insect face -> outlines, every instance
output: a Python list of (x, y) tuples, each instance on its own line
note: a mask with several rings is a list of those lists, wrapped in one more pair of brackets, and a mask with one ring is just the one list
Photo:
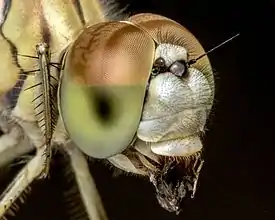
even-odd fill
[[(202, 146), (200, 135), (204, 130), (205, 124), (213, 103), (214, 85), (211, 67), (207, 57), (201, 59), (190, 67), (187, 62), (205, 53), (201, 45), (191, 33), (179, 24), (162, 16), (150, 14), (141, 14), (129, 18), (127, 22), (103, 22), (86, 28), (69, 47), (64, 59), (59, 89), (59, 108), (66, 129), (70, 137), (85, 154), (97, 158), (106, 158), (113, 164), (123, 170), (140, 174), (147, 175), (155, 186), (160, 204), (169, 211), (178, 211), (181, 202), (188, 192), (193, 192), (197, 176), (197, 169), (193, 169), (196, 161), (202, 162), (201, 154)], [(175, 169), (182, 170), (174, 176), (175, 183), (169, 183), (167, 176)]]

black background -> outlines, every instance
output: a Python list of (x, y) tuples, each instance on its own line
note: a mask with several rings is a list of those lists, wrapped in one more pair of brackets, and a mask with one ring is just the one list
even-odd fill
[[(184, 208), (183, 212), (178, 216), (167, 212), (159, 206), (154, 196), (154, 190), (150, 184), (141, 178), (121, 176), (114, 178), (111, 171), (108, 167), (96, 163), (93, 167), (92, 171), (95, 177), (110, 220), (136, 219), (145, 219), (172, 220), (181, 219), (196, 220), (201, 219), (205, 220), (260, 219), (275, 219), (275, 204), (274, 151), (275, 145), (273, 140), (274, 122), (273, 109), (274, 95), (274, 52), (273, 48), (275, 21), (275, 2), (243, 2), (234, 0), (217, 2), (213, 0), (171, 0), (167, 1), (155, 0), (138, 0), (126, 1), (121, 1), (121, 7), (129, 5), (127, 11), (135, 13), (144, 12), (158, 13), (171, 18), (179, 22), (193, 33), (207, 50), (239, 32), (242, 36), (210, 54), (210, 59), (213, 67), (216, 71), (216, 100), (213, 112), (204, 141), (206, 162), (200, 178), (200, 185), (194, 201)], [(62, 185), (54, 179), (58, 172), (58, 167), (54, 167), (52, 171), (53, 175), (51, 180), (40, 184), (28, 198), (27, 203), (21, 207), (16, 217), (10, 219), (62, 220), (61, 195)]]

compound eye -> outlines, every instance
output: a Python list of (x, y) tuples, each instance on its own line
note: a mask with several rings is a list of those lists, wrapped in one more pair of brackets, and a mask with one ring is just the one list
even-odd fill
[[(183, 59), (187, 62), (191, 60), (196, 58), (205, 53), (205, 52), (201, 44), (191, 32), (181, 25), (173, 20), (160, 15), (147, 13), (142, 13), (130, 17), (129, 21), (141, 27), (149, 33), (158, 45), (164, 44), (168, 44), (182, 47), (186, 50), (188, 54), (187, 59)], [(202, 73), (210, 80), (208, 81), (213, 81), (213, 75), (211, 66), (209, 60), (207, 56), (205, 56), (192, 65), (193, 68), (200, 70), (202, 70)], [(179, 61), (173, 65), (169, 64), (170, 68), (173, 70), (175, 75), (184, 75), (188, 72), (185, 64), (185, 70), (184, 72), (184, 65), (182, 59), (175, 59)]]
[(155, 44), (152, 38), (144, 30), (129, 23), (123, 22), (103, 22), (86, 28), (69, 48), (66, 56), (64, 59), (64, 70), (62, 71), (61, 82), (59, 90), (59, 106), (61, 115), (66, 129), (73, 142), (86, 154), (92, 157), (99, 158), (106, 158), (121, 152), (130, 145), (136, 133), (141, 117), (146, 89), (153, 64), (155, 48)]

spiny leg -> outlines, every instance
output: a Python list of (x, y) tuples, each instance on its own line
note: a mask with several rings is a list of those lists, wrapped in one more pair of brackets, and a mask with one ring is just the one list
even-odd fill
[[(45, 48), (41, 43), (37, 48), (40, 69), (39, 73), (32, 77), (26, 79), (23, 88), (24, 90), (21, 94), (14, 109), (12, 111), (11, 116), (14, 120), (22, 129), (30, 140), (30, 144), (34, 145), (37, 151), (35, 157), (23, 168), (4, 192), (0, 199), (0, 217), (4, 215), (7, 210), (12, 206), (15, 206), (14, 202), (32, 182), (35, 178), (45, 178), (48, 176), (52, 150), (51, 147), (51, 139), (56, 120), (57, 114), (52, 108), (55, 103), (52, 97), (55, 93), (51, 88), (55, 89), (57, 87), (52, 85), (50, 79), (51, 79), (49, 71), (50, 59), (47, 53), (43, 53)], [(30, 102), (33, 95), (35, 102)], [(37, 98), (39, 96), (41, 100)], [(41, 106), (41, 109), (37, 108)]]
[(51, 140), (58, 115), (57, 112), (55, 96), (57, 87), (57, 80), (50, 73), (50, 57), (48, 45), (44, 43), (36, 45), (37, 59), (39, 68), (33, 76), (29, 76), (25, 81), (23, 89), (15, 107), (11, 113), (17, 122), (24, 130), (26, 135), (30, 140), (30, 141), (38, 150), (41, 146), (45, 146), (45, 150), (44, 155), (46, 159), (41, 177), (44, 178), (48, 175), (52, 151), (51, 146)]
[[(192, 193), (191, 198), (194, 198), (195, 196), (195, 195), (197, 188), (198, 181), (200, 173), (204, 163), (204, 160), (200, 157), (196, 157), (195, 162), (193, 166), (193, 170), (195, 177), (193, 188), (193, 192)], [(197, 166), (197, 170), (196, 168)]]
[(18, 117), (20, 112), (16, 107), (14, 112), (13, 110), (13, 116), (16, 121), (22, 128), (25, 132), (26, 136), (28, 137), (30, 141), (35, 147), (37, 149), (36, 154), (22, 169), (13, 180), (2, 194), (0, 198), (0, 218), (13, 206), (16, 199), (20, 197), (20, 196), (35, 179), (39, 178), (45, 178), (48, 173), (49, 160), (48, 153), (51, 149), (48, 145), (45, 144), (45, 140), (42, 132), (38, 129), (38, 125), (35, 122), (22, 120)]
[(65, 148), (70, 158), (73, 171), (74, 171), (76, 180), (78, 184), (80, 193), (85, 207), (88, 215), (91, 220), (106, 220), (108, 219), (106, 214), (99, 194), (97, 190), (96, 185), (90, 173), (86, 159), (82, 153), (74, 146), (72, 144), (68, 144)]
[(44, 160), (43, 167), (40, 178), (46, 178), (48, 174), (50, 161), (51, 157), (51, 146), (47, 143), (45, 143), (45, 139), (43, 134), (36, 123), (34, 122), (30, 122), (22, 120), (14, 115), (18, 123), (22, 127), (25, 132), (26, 136), (30, 139), (30, 142), (34, 145), (37, 150), (38, 151), (43, 150), (43, 154), (41, 159)]
[(40, 176), (43, 171), (45, 162), (46, 162), (45, 152), (47, 148), (45, 145), (42, 147), (37, 149), (37, 153), (36, 154), (22, 169), (13, 180), (2, 194), (0, 198), (0, 218), (3, 218), (5, 213), (6, 213), (13, 204), (15, 201), (34, 180)]

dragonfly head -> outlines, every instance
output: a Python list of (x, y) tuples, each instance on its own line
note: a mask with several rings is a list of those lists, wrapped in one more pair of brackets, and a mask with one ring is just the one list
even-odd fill
[[(63, 62), (61, 81), (59, 88), (59, 108), (66, 129), (73, 142), (87, 155), (96, 158), (111, 158), (115, 155), (128, 153), (129, 164), (113, 159), (113, 163), (127, 171), (134, 166), (149, 177), (156, 189), (158, 201), (162, 206), (169, 211), (179, 212), (182, 199), (194, 191), (199, 171), (194, 169), (195, 155), (201, 155), (202, 147), (200, 136), (204, 131), (206, 122), (213, 103), (214, 93), (214, 82), (212, 69), (207, 55), (195, 60), (205, 52), (198, 40), (185, 28), (178, 23), (162, 16), (151, 14), (139, 14), (129, 18), (126, 22), (113, 21), (98, 23), (83, 30), (69, 48)], [(153, 154), (158, 158), (156, 163), (152, 163), (148, 156)], [(146, 147), (145, 151), (141, 149), (138, 143), (143, 143)], [(168, 161), (176, 161), (176, 165), (170, 166)], [(172, 175), (176, 179), (175, 183), (170, 181)], [(173, 172), (178, 169), (182, 172)]]

